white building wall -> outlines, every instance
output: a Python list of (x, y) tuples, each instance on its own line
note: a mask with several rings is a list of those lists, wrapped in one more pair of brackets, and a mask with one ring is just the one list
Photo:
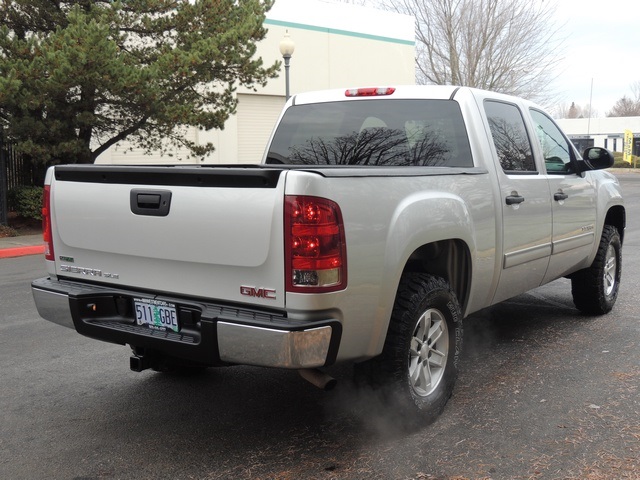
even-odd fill
[[(279, 49), (280, 42), (287, 32), (295, 44), (295, 49), (290, 61), (290, 91), (292, 95), (303, 91), (360, 86), (415, 84), (414, 17), (365, 7), (319, 0), (276, 0), (264, 23), (268, 31), (266, 38), (257, 45), (257, 54), (267, 66), (278, 60), (282, 62), (280, 75), (256, 92), (245, 88), (238, 88), (239, 112), (226, 121), (224, 130), (200, 131), (192, 129), (186, 134), (202, 143), (212, 142), (217, 149), (202, 162), (188, 158), (187, 151), (175, 150), (172, 156), (147, 155), (143, 158), (126, 154), (129, 147), (126, 142), (117, 148), (112, 148), (99, 157), (97, 163), (259, 163), (266, 143), (279, 113), (285, 102), (285, 78), (284, 65)], [(255, 137), (248, 144), (250, 131)], [(265, 111), (259, 112), (261, 101)]]
[(623, 152), (624, 143), (623, 139), (625, 130), (629, 130), (634, 133), (634, 138), (640, 138), (640, 117), (603, 117), (605, 118), (577, 119), (557, 119), (556, 122), (570, 138), (590, 138), (594, 140), (594, 146), (599, 147), (605, 147), (613, 151)]

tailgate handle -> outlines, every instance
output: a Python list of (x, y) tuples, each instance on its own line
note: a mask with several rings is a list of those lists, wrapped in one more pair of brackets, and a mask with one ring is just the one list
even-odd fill
[(165, 190), (132, 189), (130, 193), (130, 204), (131, 210), (135, 215), (158, 216), (167, 216), (169, 212), (172, 192)]

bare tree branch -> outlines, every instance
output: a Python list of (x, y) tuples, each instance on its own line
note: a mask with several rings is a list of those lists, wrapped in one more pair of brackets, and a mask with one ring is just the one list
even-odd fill
[(640, 116), (640, 101), (635, 101), (631, 99), (625, 95), (616, 102), (610, 111), (607, 112), (606, 117), (621, 117)]
[(549, 87), (555, 78), (553, 74), (560, 59), (557, 53), (559, 29), (553, 25), (554, 4), (547, 2), (540, 3), (522, 0), (384, 0), (381, 5), (391, 10), (412, 15), (416, 18), (417, 66), (417, 82), (428, 84), (453, 84), (485, 89), (516, 95), (547, 105), (556, 99)]

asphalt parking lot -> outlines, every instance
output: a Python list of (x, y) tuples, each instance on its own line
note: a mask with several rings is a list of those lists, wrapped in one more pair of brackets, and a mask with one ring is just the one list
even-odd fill
[(623, 276), (619, 299), (612, 313), (598, 317), (584, 317), (572, 306), (569, 281), (562, 279), (467, 318), (464, 351), (458, 383), (444, 414), (432, 425), (416, 432), (402, 432), (375, 399), (353, 388), (348, 366), (331, 369), (340, 382), (333, 392), (320, 392), (292, 372), (248, 367), (213, 369), (195, 377), (178, 377), (146, 371), (139, 374), (128, 370), (128, 348), (94, 341), (39, 319), (30, 296), (29, 281), (45, 274), (40, 256), (0, 259), (0, 362), (3, 372), (0, 394), (0, 478), (13, 479), (373, 479), (640, 479), (640, 308), (635, 296), (640, 280), (640, 175), (621, 175), (628, 214), (623, 257)]

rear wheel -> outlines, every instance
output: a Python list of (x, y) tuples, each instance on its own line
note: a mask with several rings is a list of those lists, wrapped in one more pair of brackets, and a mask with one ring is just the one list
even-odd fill
[(593, 315), (599, 315), (607, 313), (612, 309), (616, 301), (619, 289), (622, 263), (621, 252), (622, 248), (620, 236), (618, 230), (610, 225), (605, 225), (603, 231), (597, 254), (591, 266), (575, 273), (571, 276), (573, 301), (576, 307), (583, 313)]
[(440, 414), (452, 393), (458, 370), (458, 361), (462, 344), (462, 315), (458, 301), (446, 281), (439, 277), (423, 274), (406, 274), (401, 281), (397, 295), (383, 351), (379, 356), (357, 366), (357, 373), (375, 387), (380, 387), (385, 394), (385, 399), (391, 406), (400, 410), (404, 425), (413, 426), (431, 422)]

